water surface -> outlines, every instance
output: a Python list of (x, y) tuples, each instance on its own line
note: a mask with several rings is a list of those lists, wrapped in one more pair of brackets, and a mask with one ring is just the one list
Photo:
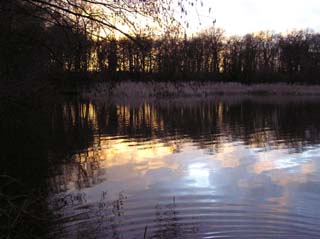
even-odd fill
[(56, 114), (53, 114), (53, 127), (60, 130), (59, 135), (64, 134), (64, 142), (54, 142), (49, 155), (55, 163), (50, 167), (49, 181), (50, 193), (48, 204), (58, 217), (52, 226), (50, 236), (54, 238), (250, 238), (311, 238), (320, 237), (320, 190), (320, 121), (319, 102), (295, 102), (283, 104), (249, 100), (236, 103), (202, 99), (194, 101), (177, 101), (173, 100), (138, 103), (133, 105), (128, 104), (98, 103), (71, 101), (56, 108)]

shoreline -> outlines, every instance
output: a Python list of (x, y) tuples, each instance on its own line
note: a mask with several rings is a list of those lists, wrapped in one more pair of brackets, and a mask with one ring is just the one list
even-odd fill
[(137, 103), (145, 101), (164, 101), (162, 100), (185, 101), (207, 99), (233, 101), (231, 102), (247, 100), (259, 101), (263, 99), (271, 102), (273, 101), (281, 103), (281, 101), (285, 102), (294, 101), (316, 101), (320, 100), (320, 85), (292, 85), (283, 83), (271, 84), (260, 84), (246, 85), (238, 83), (222, 83), (200, 82), (144, 82), (122, 81), (113, 86), (108, 82), (99, 82), (94, 84), (88, 89), (80, 91), (80, 99), (96, 102), (112, 101), (118, 103)]

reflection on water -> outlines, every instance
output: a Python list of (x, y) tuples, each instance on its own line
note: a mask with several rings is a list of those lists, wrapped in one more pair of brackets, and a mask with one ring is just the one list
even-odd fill
[(48, 202), (57, 215), (57, 219), (52, 228), (52, 237), (61, 238), (217, 238), (224, 237), (247, 238), (308, 238), (320, 237), (320, 218), (318, 211), (320, 204), (319, 181), (320, 162), (320, 117), (318, 103), (299, 103), (282, 105), (246, 102), (231, 104), (208, 101), (188, 102), (164, 101), (150, 104), (134, 105), (95, 104), (74, 102), (58, 107), (53, 117), (53, 128), (60, 129), (60, 134), (64, 135), (64, 142), (54, 142), (50, 155), (53, 159), (66, 154), (52, 166), (49, 181), (51, 192)]

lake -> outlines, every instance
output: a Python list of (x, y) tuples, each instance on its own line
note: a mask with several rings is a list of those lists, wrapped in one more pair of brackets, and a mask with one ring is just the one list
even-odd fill
[[(235, 97), (183, 99), (165, 99), (132, 103), (106, 101), (94, 102), (70, 99), (55, 105), (43, 121), (25, 120), (23, 129), (16, 130), (19, 139), (14, 139), (19, 150), (12, 150), (10, 138), (6, 136), (7, 150), (5, 154), (14, 156), (11, 167), (28, 181), (43, 183), (47, 189), (46, 204), (54, 217), (47, 229), (50, 238), (222, 238), (311, 238), (320, 237), (320, 110), (320, 102), (299, 97), (286, 100), (278, 100), (273, 97), (254, 96), (243, 99)], [(27, 164), (18, 159), (19, 155), (30, 159)]]

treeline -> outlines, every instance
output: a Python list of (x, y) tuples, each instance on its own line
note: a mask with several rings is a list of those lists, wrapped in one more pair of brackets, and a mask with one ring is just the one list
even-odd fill
[(255, 34), (248, 34), (241, 37), (237, 36), (227, 37), (222, 30), (214, 27), (191, 37), (183, 36), (175, 31), (162, 36), (153, 36), (152, 33), (144, 32), (133, 37), (120, 39), (111, 34), (106, 37), (102, 37), (97, 34), (102, 29), (94, 21), (76, 15), (71, 18), (64, 14), (53, 13), (44, 8), (27, 4), (20, 0), (13, 0), (0, 3), (0, 78), (22, 80), (31, 79), (57, 78), (72, 74), (75, 78), (91, 76), (105, 80), (109, 79), (184, 80), (237, 81), (249, 84), (259, 82), (279, 82), (320, 83), (320, 34), (309, 31), (296, 31), (285, 34), (277, 34), (270, 32), (262, 32)]
[(95, 70), (99, 71), (122, 72), (128, 72), (132, 75), (157, 77), (163, 80), (172, 80), (176, 79), (189, 80), (202, 80), (239, 81), (244, 83), (261, 82), (275, 82), (280, 81), (310, 83), (317, 83), (320, 75), (320, 34), (307, 31), (297, 31), (284, 35), (267, 32), (261, 32), (257, 34), (248, 34), (242, 37), (226, 37), (221, 29), (212, 28), (191, 38), (174, 37), (169, 35), (156, 39), (145, 37), (137, 37), (135, 42), (128, 40), (109, 40), (96, 43), (97, 61)]

